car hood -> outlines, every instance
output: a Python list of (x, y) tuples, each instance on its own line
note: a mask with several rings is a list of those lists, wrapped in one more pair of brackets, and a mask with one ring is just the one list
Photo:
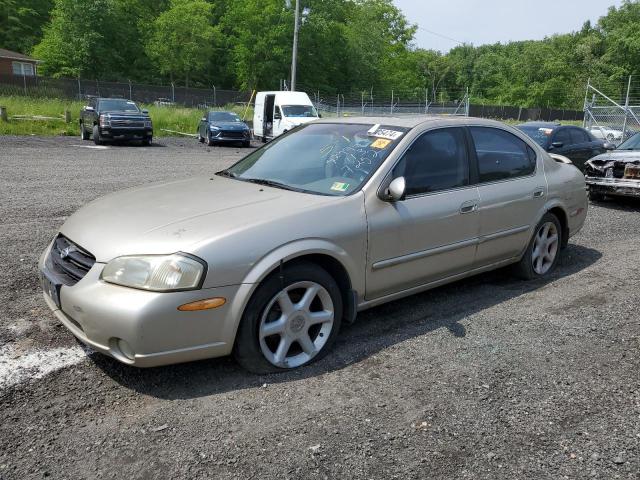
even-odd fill
[(248, 129), (248, 127), (245, 123), (241, 122), (215, 122), (215, 121), (210, 123), (211, 126), (215, 126), (225, 130), (244, 130)]
[(265, 223), (272, 223), (281, 218), (333, 201), (337, 198), (289, 191), (216, 176), (202, 177), (138, 187), (107, 195), (88, 204), (69, 217), (61, 229), (61, 233), (94, 255), (97, 261), (104, 263), (118, 256), (137, 254), (168, 254), (181, 251), (197, 255), (198, 245), (202, 242), (210, 242)]
[(288, 122), (297, 126), (298, 125), (309, 123), (319, 119), (316, 117), (285, 117)]
[(627, 151), (615, 150), (610, 152), (605, 153), (592, 158), (589, 162), (601, 163), (612, 162), (618, 162), (631, 163), (640, 161), (640, 150), (631, 151)]
[(103, 111), (100, 113), (118, 116), (129, 117), (148, 117), (149, 115), (141, 112), (119, 111)]

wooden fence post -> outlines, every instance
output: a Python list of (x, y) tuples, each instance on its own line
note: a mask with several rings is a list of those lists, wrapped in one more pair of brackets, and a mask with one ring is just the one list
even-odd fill
[(8, 120), (8, 116), (6, 107), (2, 106), (0, 106), (0, 119), (5, 122), (9, 121)]
[(67, 123), (71, 123), (71, 114), (69, 110), (67, 109), (66, 108), (64, 112), (65, 122)]

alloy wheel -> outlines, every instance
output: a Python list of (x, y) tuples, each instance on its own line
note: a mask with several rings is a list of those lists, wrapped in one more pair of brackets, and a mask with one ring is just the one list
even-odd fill
[(532, 263), (534, 271), (539, 275), (544, 275), (550, 270), (553, 265), (557, 255), (559, 247), (559, 236), (557, 226), (552, 222), (545, 222), (536, 233), (532, 253)]
[(317, 283), (309, 281), (293, 283), (282, 290), (269, 302), (262, 315), (258, 332), (261, 351), (265, 358), (272, 364), (281, 368), (294, 368), (305, 364), (317, 355), (323, 348), (329, 339), (334, 323), (334, 306), (330, 294), (324, 287)]

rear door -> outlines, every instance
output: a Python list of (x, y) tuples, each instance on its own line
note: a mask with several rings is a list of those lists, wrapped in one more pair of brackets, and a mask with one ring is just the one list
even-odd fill
[(547, 193), (547, 186), (541, 159), (537, 158), (536, 151), (521, 138), (508, 131), (492, 127), (469, 127), (476, 156), (479, 181), (478, 189), (479, 195), (480, 236), (476, 259), (477, 266), (481, 267), (517, 257), (526, 247), (530, 239), (530, 233), (544, 204)]
[(477, 209), (479, 200), (477, 188), (473, 183), (468, 152), (467, 138), (463, 127), (433, 129), (419, 136), (394, 167), (392, 174), (393, 178), (404, 177), (406, 182), (406, 197), (400, 201), (391, 203), (374, 197), (365, 204), (369, 229), (369, 252), (367, 269), (366, 292), (367, 299), (373, 299), (445, 278), (467, 270), (473, 267), (479, 230), (479, 219)]
[(565, 156), (569, 158), (573, 161), (575, 158), (579, 158), (574, 143), (569, 127), (561, 127), (555, 130), (551, 138), (549, 152)]
[(581, 170), (583, 170), (585, 162), (595, 155), (592, 152), (594, 144), (587, 132), (579, 128), (575, 127), (569, 129), (573, 145), (573, 158), (570, 157), (575, 165)]

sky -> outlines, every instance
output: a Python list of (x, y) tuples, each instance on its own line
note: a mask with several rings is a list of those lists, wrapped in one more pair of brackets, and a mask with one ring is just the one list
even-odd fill
[(416, 34), (415, 43), (417, 47), (438, 50), (445, 52), (457, 45), (456, 41), (470, 43), (476, 46), (513, 40), (527, 40), (540, 39), (555, 33), (567, 33), (580, 29), (587, 19), (595, 23), (597, 19), (607, 13), (609, 6), (620, 6), (623, 0), (436, 0), (394, 0), (395, 5), (401, 9), (409, 21), (416, 24), (420, 27)]

